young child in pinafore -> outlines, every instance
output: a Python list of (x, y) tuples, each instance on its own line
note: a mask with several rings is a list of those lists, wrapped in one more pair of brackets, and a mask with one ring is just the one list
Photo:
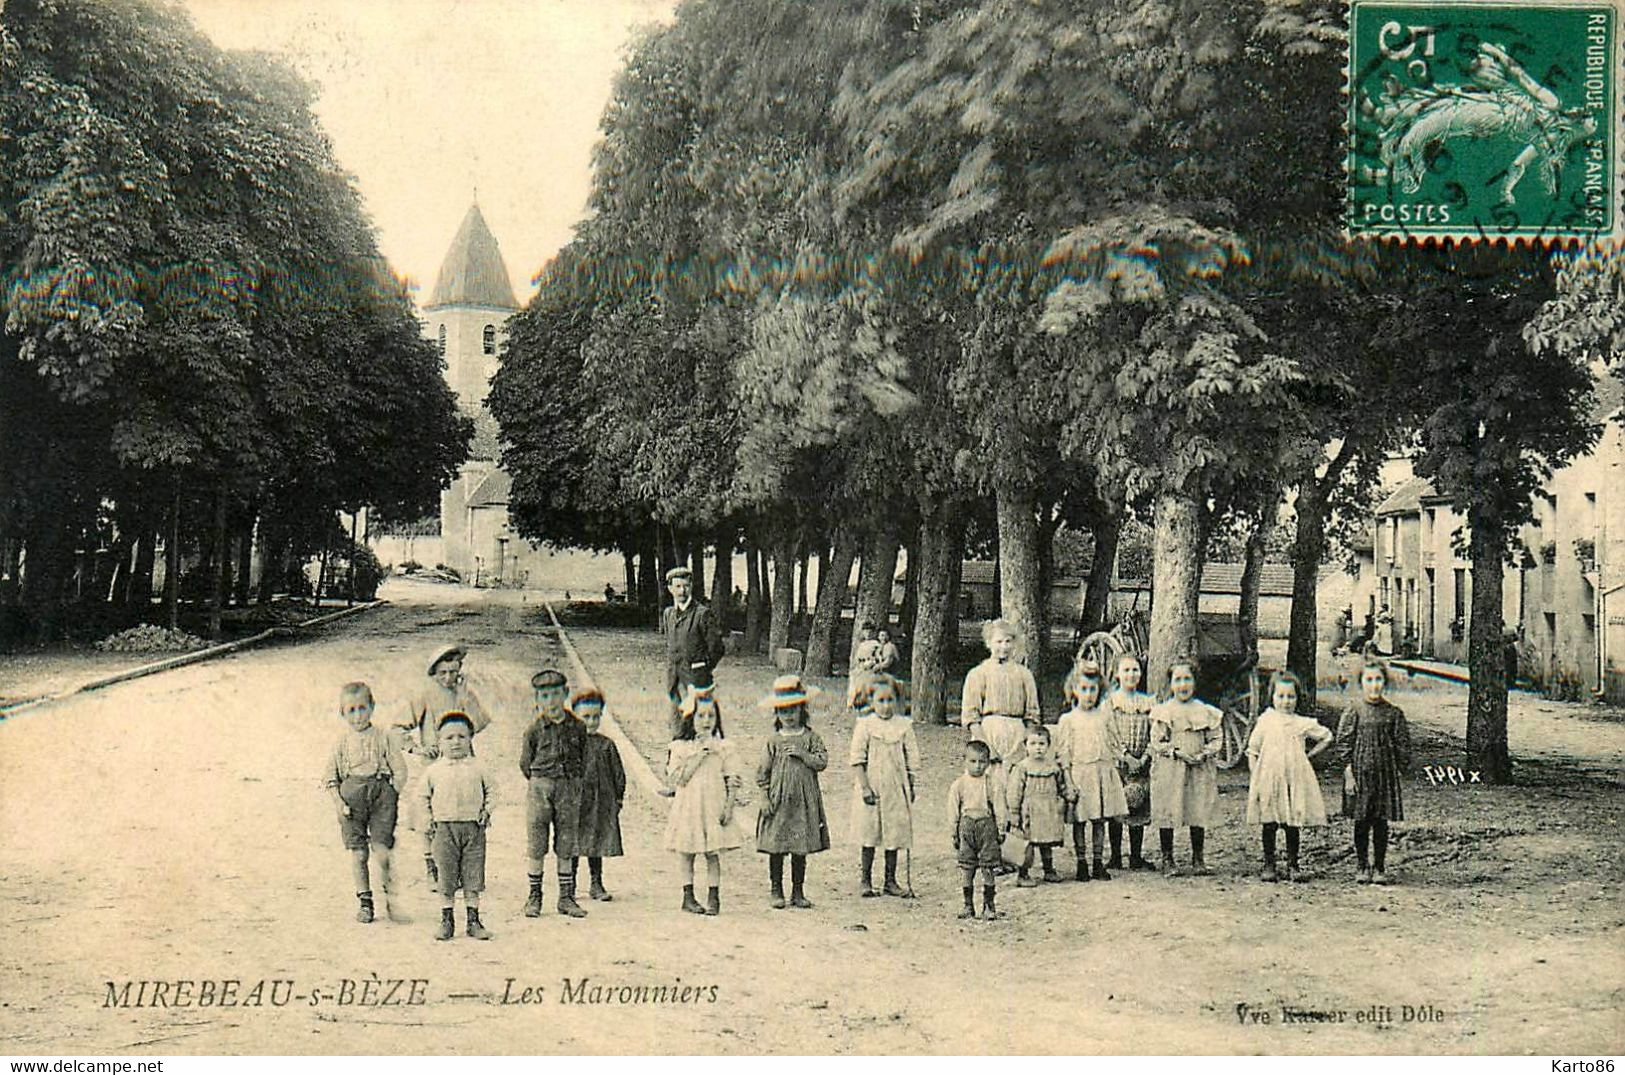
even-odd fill
[(1358, 869), (1358, 884), (1388, 884), (1385, 870), (1390, 821), (1403, 820), (1401, 773), (1409, 769), (1412, 761), (1411, 741), (1404, 712), (1383, 697), (1388, 681), (1387, 666), (1378, 660), (1368, 661), (1361, 670), (1361, 699), (1349, 706), (1341, 716), (1336, 734), (1339, 761), (1344, 765), (1343, 813), (1353, 820)]
[[(576, 851), (587, 859), (591, 879), (589, 893), (591, 899), (608, 902), (614, 898), (604, 885), (603, 859), (624, 855), (619, 819), (626, 792), (626, 775), (617, 745), (600, 730), (606, 700), (596, 688), (582, 688), (571, 697), (570, 710), (586, 731)], [(570, 864), (570, 874), (576, 875), (575, 863)]]
[(953, 845), (963, 877), (964, 906), (958, 918), (975, 919), (974, 889), (977, 872), (981, 872), (983, 883), (983, 919), (992, 920), (1000, 917), (995, 905), (996, 893), (995, 875), (1001, 860), (1001, 840), (1006, 814), (989, 774), (990, 752), (986, 743), (973, 739), (965, 744), (965, 772), (951, 784), (948, 795), (948, 814)]
[[(476, 736), (490, 724), (490, 719), (478, 695), (467, 682), (464, 667), (467, 651), (459, 644), (446, 644), (435, 648), (427, 663), (428, 682), (422, 682), (408, 699), (402, 712), (394, 723), (405, 732), (407, 753), (420, 760), (419, 771), (438, 757), (438, 720), (446, 713), (456, 711), (466, 714)], [(437, 888), (436, 865), (427, 831), (427, 819), (413, 817), (412, 823), (422, 835), (422, 849), (426, 872), (431, 888)]]
[[(744, 839), (735, 815), (741, 777), (733, 749), (724, 736), (720, 713), (710, 688), (689, 687), (680, 708), (677, 737), (668, 745), (667, 782), (676, 789), (665, 833), (665, 847), (679, 855), (683, 879), (682, 909), (691, 913), (713, 915), (720, 914), (721, 852), (740, 848)], [(697, 855), (705, 858), (708, 888), (708, 902), (702, 906), (695, 898), (694, 868)]]
[(523, 912), (528, 918), (541, 915), (544, 872), (551, 837), (558, 881), (557, 913), (570, 917), (585, 917), (587, 913), (575, 899), (575, 869), (578, 857), (577, 834), (580, 818), (580, 797), (587, 734), (584, 725), (570, 714), (566, 704), (568, 693), (566, 677), (555, 669), (544, 669), (532, 677), (535, 717), (525, 733), (518, 764), (527, 781), (528, 898)]
[(785, 856), (790, 859), (792, 885), (789, 906), (802, 909), (812, 908), (804, 890), (807, 856), (830, 848), (828, 827), (818, 776), (828, 765), (828, 751), (820, 737), (807, 726), (809, 698), (798, 675), (785, 675), (774, 681), (770, 703), (774, 716), (774, 733), (767, 741), (756, 771), (756, 782), (762, 793), (756, 837), (757, 850), (768, 855), (772, 907), (779, 910), (786, 906), (783, 882)]
[(435, 939), (448, 942), (455, 934), (454, 900), (459, 889), (464, 893), (467, 936), (481, 941), (492, 937), (479, 918), (480, 896), (485, 886), (486, 836), (492, 802), (492, 786), (479, 760), (471, 756), (472, 722), (467, 715), (454, 711), (440, 717), (439, 757), (426, 769), (418, 791), (420, 812), (429, 821), (429, 833), (438, 871), (442, 913)]
[(1143, 669), (1139, 658), (1132, 654), (1122, 654), (1113, 667), (1113, 686), (1104, 703), (1111, 715), (1111, 722), (1124, 751), (1118, 769), (1122, 781), (1127, 813), (1123, 819), (1108, 819), (1108, 826), (1111, 854), (1108, 869), (1122, 868), (1121, 841), (1124, 826), (1128, 828), (1130, 848), (1129, 870), (1150, 870), (1155, 868), (1142, 854), (1145, 829), (1150, 820), (1151, 801), (1150, 786), (1150, 712), (1155, 701), (1139, 688), (1143, 680)]
[(897, 881), (898, 853), (912, 848), (913, 808), (920, 761), (920, 750), (911, 719), (899, 713), (900, 692), (895, 678), (881, 673), (869, 683), (863, 704), (870, 715), (855, 722), (849, 755), (856, 782), (852, 820), (852, 836), (861, 848), (861, 896), (870, 898), (882, 894), (873, 887), (873, 866), (877, 847), (884, 850), (884, 895), (899, 897), (909, 895)]
[(1333, 736), (1317, 720), (1297, 715), (1297, 707), (1303, 692), (1301, 680), (1289, 670), (1273, 674), (1270, 684), (1271, 705), (1256, 721), (1247, 746), (1251, 774), (1247, 810), (1247, 823), (1261, 825), (1264, 863), (1260, 878), (1266, 882), (1277, 882), (1276, 844), (1277, 830), (1286, 829), (1287, 878), (1294, 883), (1305, 879), (1299, 868), (1300, 830), (1306, 826), (1325, 826), (1327, 817), (1319, 782), (1310, 759), (1331, 745)]
[(1044, 882), (1058, 882), (1063, 879), (1054, 868), (1053, 851), (1065, 841), (1068, 804), (1073, 795), (1064, 768), (1051, 753), (1051, 733), (1041, 724), (1028, 729), (1024, 757), (1012, 767), (1008, 792), (1009, 824), (1020, 831), (1026, 842), (1024, 857), (1018, 873), (1018, 887), (1035, 887), (1039, 882), (1031, 876), (1035, 848), (1041, 857)]
[(1174, 828), (1184, 826), (1190, 827), (1191, 872), (1202, 876), (1211, 872), (1205, 862), (1205, 831), (1217, 814), (1217, 756), (1222, 746), (1221, 712), (1196, 698), (1196, 665), (1193, 659), (1177, 659), (1170, 664), (1170, 699), (1154, 707), (1151, 713), (1151, 750), (1154, 756), (1151, 777), (1152, 819), (1159, 829), (1162, 869), (1168, 877), (1180, 873), (1174, 858)]
[[(1102, 679), (1099, 667), (1090, 660), (1077, 668), (1071, 683), (1071, 709), (1061, 717), (1056, 730), (1056, 754), (1066, 771), (1075, 796), (1072, 815), (1077, 881), (1112, 879), (1103, 861), (1102, 839), (1107, 819), (1118, 821), (1128, 813), (1119, 767), (1124, 753), (1111, 710), (1101, 704)], [(1086, 832), (1093, 852), (1092, 868), (1086, 856)]]
[(407, 768), (397, 741), (390, 733), (371, 724), (375, 705), (369, 685), (354, 681), (341, 688), (339, 712), (349, 726), (334, 744), (323, 770), (323, 782), (337, 813), (342, 844), (349, 851), (358, 902), (357, 921), (368, 924), (375, 919), (374, 892), (369, 877), (370, 868), (376, 869), (385, 912), (392, 921), (408, 921), (392, 900), (391, 851), (394, 845), (399, 795), (407, 780)]

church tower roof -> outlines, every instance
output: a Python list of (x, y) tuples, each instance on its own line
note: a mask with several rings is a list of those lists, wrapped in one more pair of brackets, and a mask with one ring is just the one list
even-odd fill
[(441, 265), (427, 309), (449, 306), (477, 306), (513, 310), (518, 308), (499, 247), (477, 204), (470, 206)]

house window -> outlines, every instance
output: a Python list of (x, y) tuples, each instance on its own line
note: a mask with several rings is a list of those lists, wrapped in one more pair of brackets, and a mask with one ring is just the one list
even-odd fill
[(1453, 619), (1459, 623), (1466, 624), (1466, 571), (1462, 568), (1455, 568), (1454, 573)]
[(443, 357), (446, 353), (447, 347), (447, 327), (443, 322), (438, 329), (438, 344), (439, 352)]
[(492, 355), (496, 353), (496, 331), (494, 325), (488, 324), (483, 328), (483, 353), (487, 355)]

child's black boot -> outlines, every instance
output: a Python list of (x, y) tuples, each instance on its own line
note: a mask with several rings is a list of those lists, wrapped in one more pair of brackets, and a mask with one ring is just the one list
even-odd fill
[(559, 894), (556, 906), (557, 914), (575, 918), (582, 918), (587, 916), (587, 911), (579, 906), (575, 898), (575, 878), (573, 873), (567, 875), (561, 874), (559, 878)]
[(529, 894), (523, 912), (526, 917), (535, 918), (541, 916), (543, 895), (542, 890), (543, 879), (541, 874), (529, 874), (528, 878), (529, 882)]
[(438, 941), (448, 941), (452, 939), (455, 933), (455, 926), (454, 911), (452, 907), (443, 907), (441, 921), (435, 936)]
[(364, 891), (357, 894), (359, 905), (356, 915), (356, 921), (363, 924), (374, 922), (375, 914), (372, 891)]
[(466, 907), (465, 911), (466, 917), (466, 932), (468, 936), (474, 939), (483, 941), (492, 939), (492, 934), (483, 925), (480, 920), (478, 907)]
[(593, 900), (608, 902), (614, 900), (612, 895), (603, 885), (603, 862), (601, 858), (589, 858), (589, 867), (591, 879), (589, 895)]
[(704, 915), (705, 909), (696, 899), (694, 893), (694, 886), (686, 883), (683, 887), (682, 911)]
[(885, 895), (893, 897), (906, 898), (908, 894), (897, 881), (898, 851), (895, 849), (887, 849), (885, 853), (884, 865), (885, 871), (884, 891)]
[(965, 885), (963, 889), (964, 906), (957, 918), (963, 919), (976, 919), (976, 910), (974, 904), (974, 885)]
[(984, 885), (983, 890), (983, 907), (981, 915), (982, 920), (991, 921), (1001, 917), (995, 906), (996, 887), (992, 885)]
[(713, 886), (708, 888), (708, 901), (703, 913), (709, 916), (715, 916), (720, 914), (720, 891), (719, 887)]
[(875, 848), (866, 846), (860, 850), (860, 897), (871, 898), (879, 896), (880, 892), (874, 888), (872, 881)]

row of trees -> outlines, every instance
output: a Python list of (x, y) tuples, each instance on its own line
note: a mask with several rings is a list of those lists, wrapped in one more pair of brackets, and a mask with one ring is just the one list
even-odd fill
[(1498, 661), (1502, 561), (1539, 480), (1592, 441), (1587, 356), (1601, 336), (1530, 328), (1557, 297), (1552, 259), (1526, 247), (1381, 247), (1342, 239), (1344, 5), (1318, 0), (690, 0), (632, 51), (604, 118), (590, 213), (512, 327), (489, 403), (503, 427), (517, 523), (535, 538), (624, 552), (650, 591), (658, 568), (703, 546), (746, 549), (752, 641), (776, 647), (788, 638), (794, 565), (810, 555), (824, 568), (808, 645), (810, 671), (825, 674), (844, 581), (859, 562), (858, 619), (887, 616), (899, 548), (907, 547), (916, 716), (943, 719), (958, 569), (968, 544), (997, 547), (1002, 604), (1040, 658), (1048, 636), (1043, 607), (1058, 526), (1093, 535), (1088, 614), (1103, 619), (1114, 552), (1127, 519), (1153, 525), (1152, 676), (1195, 644), (1200, 565), (1216, 534), (1244, 544), (1254, 596), (1268, 531), (1290, 510), (1295, 587), (1288, 664), (1315, 682), (1317, 572), (1339, 530), (1355, 526), (1384, 454), (1404, 446), (1471, 521), (1474, 583), (1470, 740), (1478, 769), (1506, 778), (1504, 674)]
[[(190, 578), (214, 616), (228, 600), (266, 599), (307, 556), (337, 540), (336, 510), (370, 505), (384, 518), (416, 518), (431, 509), (467, 451), (469, 423), (458, 416), (436, 349), (422, 338), (404, 288), (387, 271), (356, 192), (311, 113), (312, 88), (265, 55), (221, 51), (200, 35), (179, 8), (134, 2), (10, 0), (0, 12), (0, 276), (6, 320), (0, 339), (0, 568), (10, 629), (44, 638), (57, 634), (71, 605), (75, 623), (134, 620), (150, 614), (156, 548), (167, 555), (164, 600), (174, 623), (184, 562), (200, 561)], [(249, 564), (256, 544), (266, 566), (257, 595), (249, 594)]]

